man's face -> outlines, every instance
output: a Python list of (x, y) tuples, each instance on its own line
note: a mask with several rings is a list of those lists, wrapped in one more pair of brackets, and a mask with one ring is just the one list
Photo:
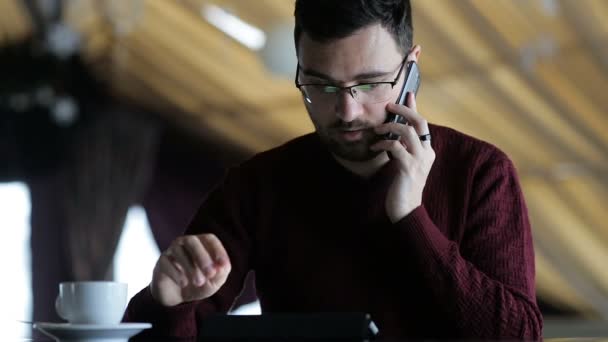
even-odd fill
[[(378, 24), (366, 27), (345, 38), (323, 43), (313, 41), (305, 32), (301, 35), (299, 45), (299, 62), (300, 66), (299, 83), (304, 84), (312, 83), (345, 86), (366, 82), (391, 82), (397, 76), (403, 57), (391, 35)], [(333, 154), (350, 161), (364, 161), (372, 159), (380, 153), (368, 148), (379, 139), (372, 128), (385, 122), (387, 102), (395, 102), (405, 76), (403, 71), (398, 82), (393, 88), (388, 87), (387, 100), (375, 103), (363, 103), (354, 99), (348, 91), (340, 91), (329, 97), (325, 96), (323, 101), (305, 102), (307, 110), (319, 136)]]

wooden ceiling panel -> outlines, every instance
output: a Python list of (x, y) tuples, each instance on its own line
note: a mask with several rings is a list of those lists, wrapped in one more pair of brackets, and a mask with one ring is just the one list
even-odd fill
[(608, 103), (604, 95), (602, 100), (594, 91), (608, 88), (608, 78), (601, 76), (601, 72), (596, 64), (590, 62), (583, 57), (582, 47), (573, 47), (568, 54), (559, 55), (554, 58), (539, 64), (536, 73), (554, 96), (557, 105), (563, 106), (571, 117), (571, 121), (575, 121), (585, 126), (586, 130), (600, 139), (604, 149), (608, 151), (608, 134), (605, 134), (608, 123)]
[(201, 11), (206, 4), (213, 4), (225, 9), (250, 24), (262, 29), (271, 29), (275, 25), (292, 21), (293, 15), (293, 2), (281, 0), (258, 0), (254, 1), (232, 0), (184, 0), (182, 1), (194, 11)]
[(1, 15), (0, 26), (0, 43), (4, 41), (13, 41), (22, 39), (31, 33), (31, 24), (29, 18), (23, 8), (21, 3), (14, 1), (0, 1), (0, 11)]
[[(584, 94), (589, 100), (593, 106), (598, 107), (602, 117), (598, 120), (603, 120), (604, 124), (598, 125), (605, 127), (606, 117), (608, 110), (608, 101), (606, 98), (606, 89), (608, 89), (608, 79), (606, 69), (590, 58), (587, 46), (570, 49), (566, 54), (552, 60), (554, 72), (559, 74), (580, 92), (584, 92)], [(553, 85), (547, 84), (548, 88)], [(578, 109), (576, 112), (583, 111)], [(608, 35), (606, 40), (608, 43)], [(567, 97), (563, 100), (567, 101)]]
[(564, 16), (567, 9), (562, 4), (569, 2), (577, 2), (570, 0), (554, 0), (550, 1), (540, 0), (517, 0), (511, 2), (519, 2), (517, 9), (522, 11), (526, 17), (528, 21), (533, 23), (536, 30), (536, 34), (557, 37), (556, 41), (558, 45), (568, 45), (575, 42), (579, 39), (576, 31), (567, 20), (564, 20)]
[[(234, 41), (204, 22), (202, 18), (188, 12), (180, 6), (174, 6), (169, 2), (151, 1), (149, 7), (151, 14), (157, 16), (157, 20), (142, 20), (142, 27), (149, 27), (155, 36), (154, 38), (167, 44), (167, 50), (163, 53), (179, 54), (192, 65), (190, 66), (205, 73), (200, 80), (211, 83), (226, 94), (230, 94), (237, 102), (242, 101), (257, 108), (262, 108), (270, 100), (276, 100), (291, 93), (286, 86), (290, 82), (277, 80), (270, 82), (269, 76), (257, 56)], [(188, 39), (175, 39), (175, 37), (185, 37)], [(158, 25), (162, 25), (164, 29), (158, 29)]]
[[(169, 41), (156, 36), (154, 41), (149, 40), (150, 36), (143, 28), (138, 33), (133, 35), (126, 44), (125, 49), (128, 54), (134, 56), (134, 60), (140, 61), (145, 60), (155, 68), (148, 69), (148, 73), (160, 73), (164, 78), (173, 80), (182, 90), (198, 98), (197, 102), (201, 105), (204, 103), (218, 107), (222, 106), (227, 109), (233, 109), (232, 106), (239, 104), (239, 101), (244, 101), (241, 96), (232, 101), (225, 96), (227, 90), (216, 84), (208, 75), (208, 67), (214, 68), (201, 60), (194, 60), (181, 54), (175, 53), (176, 46), (167, 44)], [(164, 50), (163, 52), (159, 51), (153, 54), (145, 54), (150, 44), (154, 44), (156, 48)], [(202, 93), (206, 95), (202, 97), (195, 96)]]
[[(260, 67), (248, 58), (240, 61), (230, 52), (241, 47), (235, 47), (236, 43), (214, 30), (197, 17), (176, 6), (164, 5), (168, 2), (151, 1), (149, 11), (157, 16), (158, 22), (147, 20), (142, 21), (141, 29), (149, 33), (146, 37), (152, 41), (162, 42), (165, 49), (157, 53), (166, 53), (172, 58), (178, 59), (175, 63), (188, 63), (188, 67), (199, 76), (197, 83), (206, 83), (224, 94), (232, 94), (237, 102), (241, 101), (246, 103), (255, 104), (265, 91), (263, 85), (252, 89), (237, 86), (237, 77), (247, 79), (254, 82), (263, 78), (260, 71), (254, 74), (255, 67)], [(192, 37), (192, 39), (175, 39), (179, 36)], [(159, 30), (157, 25), (164, 25), (166, 29)], [(212, 99), (221, 98), (213, 94), (208, 98)], [(233, 70), (239, 70), (240, 75), (235, 75)], [(202, 31), (209, 34), (197, 34)], [(242, 62), (246, 65), (235, 65)]]
[(284, 142), (299, 135), (314, 131), (314, 127), (308, 115), (304, 106), (298, 96), (299, 103), (289, 106), (272, 108), (274, 109), (265, 113), (260, 113), (252, 118), (262, 122), (267, 122), (271, 125), (273, 130), (280, 133), (279, 142)]
[(429, 122), (445, 126), (449, 126), (468, 134), (475, 134), (475, 132), (485, 132), (487, 127), (481, 121), (469, 121), (471, 125), (464, 124), (467, 122), (466, 116), (469, 115), (461, 102), (453, 101), (453, 98), (445, 91), (443, 82), (425, 82), (422, 85), (417, 96), (417, 106), (420, 113)]
[[(578, 6), (579, 10), (585, 13), (588, 20), (592, 21), (597, 33), (597, 37), (608, 37), (608, 3), (604, 0), (582, 0), (580, 1), (571, 1), (570, 5)], [(569, 0), (562, 0), (562, 2), (567, 3)]]
[(65, 6), (63, 15), (65, 21), (84, 35), (88, 37), (91, 34), (97, 34), (101, 31), (111, 30), (111, 27), (107, 27), (108, 21), (107, 23), (108, 18), (105, 14), (100, 2), (92, 0), (78, 0), (69, 6)]
[(537, 122), (539, 127), (545, 127), (548, 134), (563, 142), (574, 149), (585, 159), (595, 163), (606, 163), (606, 155), (597, 147), (588, 141), (587, 137), (576, 131), (571, 129), (566, 120), (562, 117), (553, 109), (553, 105), (545, 102), (533, 88), (523, 79), (516, 74), (507, 66), (496, 69), (492, 71), (491, 76), (497, 86), (515, 102), (519, 104), (525, 111), (525, 115), (531, 120)]
[(586, 298), (582, 297), (577, 289), (573, 288), (567, 278), (565, 278), (559, 266), (549, 260), (539, 248), (536, 248), (535, 253), (537, 295), (557, 307), (567, 310), (571, 308), (580, 308), (581, 312), (586, 315), (593, 316), (595, 311)]
[(483, 131), (473, 133), (474, 135), (495, 143), (504, 150), (521, 165), (529, 165), (533, 162), (539, 167), (546, 167), (558, 161), (558, 152), (552, 146), (548, 150), (541, 138), (534, 133), (533, 129), (518, 119), (518, 113), (510, 112), (510, 108), (500, 97), (496, 97), (488, 83), (489, 81), (483, 76), (479, 78), (471, 77), (467, 79), (457, 78), (441, 82), (443, 87), (451, 97), (450, 103), (459, 103), (465, 110), (468, 116), (461, 119), (464, 126), (473, 121), (483, 122), (485, 127)]
[[(428, 81), (432, 81), (440, 78), (447, 74), (451, 74), (459, 72), (463, 72), (462, 63), (456, 58), (452, 58), (449, 52), (446, 51), (446, 47), (438, 43), (441, 39), (438, 36), (438, 31), (430, 20), (415, 20), (414, 39), (414, 44), (419, 44), (422, 48), (422, 52), (420, 58), (420, 65), (423, 84)], [(424, 11), (415, 9), (416, 12), (425, 13)]]
[[(472, 62), (482, 66), (490, 65), (496, 62), (497, 58), (496, 52), (479, 36), (474, 27), (461, 16), (454, 15), (458, 10), (456, 1), (441, 1), (441, 6), (437, 6), (437, 2), (423, 1), (415, 1), (413, 4), (413, 14), (415, 29), (415, 33), (421, 32), (427, 32), (431, 30), (425, 27), (419, 28), (417, 24), (434, 26), (445, 32), (448, 39), (453, 41), (461, 47), (462, 51)], [(435, 55), (436, 59), (445, 59), (446, 47), (439, 44), (435, 47), (441, 51)], [(435, 45), (435, 40), (427, 40), (429, 48)], [(419, 20), (421, 15), (425, 16), (423, 21)]]
[[(556, 187), (560, 183), (549, 182), (544, 179), (529, 179), (525, 180), (525, 192), (528, 204), (534, 209), (537, 216), (543, 217), (543, 221), (548, 223), (541, 229), (536, 229), (536, 235), (540, 240), (552, 241), (561, 252), (568, 255), (575, 263), (577, 267), (587, 271), (587, 275), (603, 294), (608, 294), (608, 272), (605, 272), (605, 262), (608, 258), (608, 247), (592, 233), (594, 227), (587, 226), (570, 203), (571, 198), (562, 197)], [(585, 253), (576, 252), (583, 249)], [(571, 233), (576, 230), (576, 234)]]
[(537, 1), (524, 1), (502, 0), (489, 1), (481, 0), (465, 0), (458, 3), (465, 10), (473, 9), (480, 18), (490, 25), (503, 39), (508, 45), (506, 48), (517, 50), (521, 49), (535, 43), (540, 38), (549, 36), (555, 39), (555, 43), (559, 46), (567, 46), (571, 44), (576, 40), (576, 36), (569, 31), (566, 25), (561, 25), (548, 14), (539, 11)]
[[(206, 128), (227, 138), (231, 143), (235, 143), (245, 151), (249, 153), (254, 153), (258, 151), (262, 151), (271, 147), (276, 146), (277, 140), (266, 134), (268, 129), (273, 127), (265, 126), (261, 126), (265, 124), (262, 120), (257, 121), (254, 127), (245, 125), (242, 120), (234, 120), (234, 118), (223, 113), (208, 113), (211, 115), (199, 116), (199, 122)], [(238, 135), (234, 134), (238, 131)]]
[(601, 200), (608, 198), (608, 189), (606, 186), (606, 178), (602, 183), (593, 177), (583, 168), (581, 168), (579, 177), (570, 177), (560, 180), (557, 187), (562, 197), (569, 198), (573, 210), (577, 211), (587, 227), (596, 232), (596, 236), (604, 245), (608, 246), (608, 223), (606, 220), (606, 203)]
[[(487, 22), (491, 25), (493, 29), (501, 35), (509, 45), (508, 47), (516, 49), (526, 45), (529, 41), (531, 36), (536, 32), (533, 24), (527, 20), (522, 12), (517, 10), (515, 2), (507, 0), (497, 0), (493, 1), (479, 0), (469, 0), (470, 3)], [(516, 3), (521, 5), (521, 2)]]

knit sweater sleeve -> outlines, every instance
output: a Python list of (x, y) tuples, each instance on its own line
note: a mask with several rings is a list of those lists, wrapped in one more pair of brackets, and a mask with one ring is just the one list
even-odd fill
[(425, 207), (421, 206), (396, 224), (399, 235), (420, 269), (420, 273), (432, 293), (444, 320), (453, 322), (460, 336), (470, 338), (494, 339), (501, 338), (536, 340), (542, 339), (542, 317), (536, 303), (535, 292), (535, 267), (531, 230), (526, 207), (514, 167), (506, 157), (490, 162), (478, 171), (474, 178), (465, 221), (464, 233), (460, 244), (449, 240), (432, 221)]
[(252, 193), (250, 189), (253, 183), (242, 170), (235, 168), (230, 171), (224, 180), (209, 195), (198, 210), (184, 234), (197, 234), (210, 233), (215, 234), (223, 244), (229, 256), (232, 268), (226, 282), (217, 293), (207, 299), (195, 302), (186, 303), (172, 307), (165, 307), (156, 302), (147, 288), (133, 297), (128, 306), (123, 321), (128, 322), (152, 322), (153, 328), (143, 332), (136, 338), (143, 340), (158, 339), (179, 340), (183, 339), (192, 340), (197, 336), (199, 321), (209, 314), (216, 313), (226, 313), (232, 305), (234, 300), (241, 290), (246, 276), (251, 267), (252, 257), (252, 240), (244, 223), (251, 223), (251, 207), (252, 199), (248, 198)]

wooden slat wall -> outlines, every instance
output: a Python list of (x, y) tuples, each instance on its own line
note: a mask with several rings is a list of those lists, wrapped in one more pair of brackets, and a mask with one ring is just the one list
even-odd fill
[(30, 33), (31, 27), (28, 17), (16, 1), (0, 1), (0, 16), (3, 20), (0, 20), (0, 45), (6, 41), (18, 40), (26, 36)]
[[(420, 110), (430, 121), (450, 126), (493, 143), (508, 153), (518, 168), (533, 222), (536, 245), (539, 296), (559, 307), (575, 309), (587, 316), (608, 318), (608, 256), (608, 216), (605, 204), (608, 200), (608, 99), (608, 0), (556, 0), (556, 13), (547, 12), (544, 1), (500, 0), (413, 0), (416, 43), (423, 46), (421, 64), (423, 82), (418, 101)], [(67, 20), (84, 35), (86, 55), (93, 68), (121, 94), (145, 104), (167, 109), (166, 113), (203, 134), (251, 153), (267, 149), (313, 129), (292, 80), (269, 75), (257, 55), (215, 29), (203, 20), (199, 10), (203, 4), (212, 3), (222, 6), (262, 29), (269, 29), (280, 23), (292, 20), (293, 2), (283, 0), (144, 0), (142, 17), (125, 37), (112, 34), (110, 18), (100, 16), (102, 1), (80, 0), (78, 9), (67, 9)], [(21, 37), (29, 32), (29, 23), (15, 0), (0, 2), (0, 37)], [(536, 60), (525, 59), (526, 53), (538, 48), (540, 43), (546, 45)]]

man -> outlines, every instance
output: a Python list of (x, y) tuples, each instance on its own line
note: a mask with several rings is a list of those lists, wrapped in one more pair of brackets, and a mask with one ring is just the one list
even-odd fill
[[(405, 76), (404, 65), (421, 57), (421, 46), (413, 46), (410, 4), (408, 0), (376, 1), (352, 0), (297, 0), (295, 39), (299, 61), (296, 82), (317, 133), (303, 136), (257, 156), (233, 169), (205, 201), (183, 237), (178, 238), (158, 260), (150, 286), (138, 294), (129, 305), (125, 320), (153, 322), (155, 328), (148, 333), (188, 338), (196, 335), (197, 320), (212, 312), (226, 312), (241, 289), (246, 272), (255, 269), (257, 289), (263, 312), (299, 312), (348, 311), (369, 312), (384, 338), (485, 338), (541, 339), (542, 318), (535, 301), (533, 245), (527, 212), (513, 165), (507, 157), (495, 147), (445, 127), (429, 125), (418, 111), (413, 93), (408, 95), (407, 106), (394, 104)], [(384, 123), (387, 111), (403, 116), (406, 123)], [(399, 135), (399, 141), (379, 138), (389, 132)]]

